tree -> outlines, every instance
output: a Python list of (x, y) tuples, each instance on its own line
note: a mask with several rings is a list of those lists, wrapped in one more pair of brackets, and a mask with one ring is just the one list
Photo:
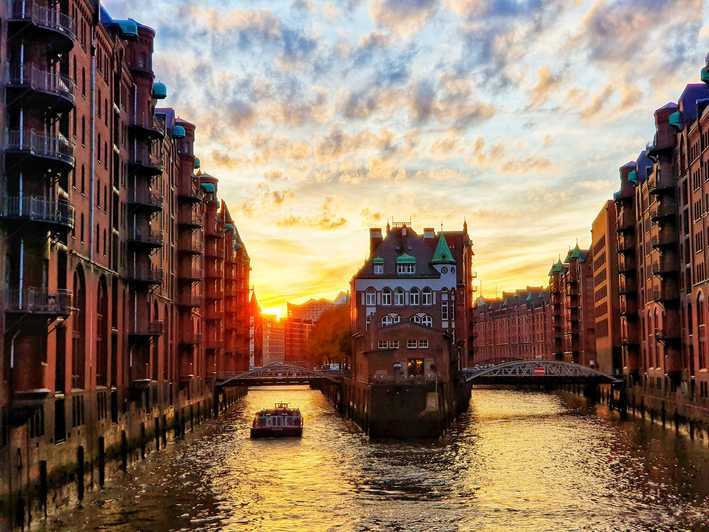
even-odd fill
[(311, 362), (316, 365), (325, 364), (332, 362), (342, 362), (351, 355), (351, 334), (349, 310), (349, 305), (338, 305), (323, 313), (310, 332), (308, 343), (308, 352)]

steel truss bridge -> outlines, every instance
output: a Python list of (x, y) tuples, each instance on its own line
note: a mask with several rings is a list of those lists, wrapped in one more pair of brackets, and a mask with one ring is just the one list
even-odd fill
[(620, 385), (624, 381), (588, 367), (577, 364), (560, 361), (540, 360), (515, 360), (496, 364), (494, 363), (480, 365), (462, 370), (466, 382), (473, 384), (498, 385), (543, 385), (576, 384), (603, 384)]
[(323, 381), (340, 382), (342, 375), (341, 371), (330, 371), (310, 369), (304, 364), (279, 362), (275, 362), (231, 377), (220, 383), (220, 387), (235, 386), (256, 386), (279, 385), (298, 385), (318, 383)]

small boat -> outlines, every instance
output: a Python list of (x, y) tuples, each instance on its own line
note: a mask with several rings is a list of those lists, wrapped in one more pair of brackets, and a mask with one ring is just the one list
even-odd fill
[(303, 420), (299, 409), (289, 407), (288, 403), (276, 403), (273, 409), (267, 409), (259, 411), (254, 418), (250, 433), (251, 438), (270, 437), (298, 437), (302, 436), (303, 424)]

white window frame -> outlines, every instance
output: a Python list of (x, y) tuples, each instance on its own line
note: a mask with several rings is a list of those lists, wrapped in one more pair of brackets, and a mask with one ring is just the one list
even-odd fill
[(401, 306), (405, 305), (405, 292), (402, 288), (397, 288), (394, 292), (394, 305), (397, 306)]
[(441, 319), (446, 322), (449, 318), (449, 310), (448, 303), (449, 302), (445, 301), (441, 303)]
[(416, 273), (416, 265), (414, 264), (397, 264), (397, 274), (410, 275), (412, 275)]
[(418, 342), (418, 348), (421, 349), (428, 349), (429, 347), (429, 340), (427, 339), (419, 339)]
[(376, 306), (376, 292), (366, 292), (365, 295), (365, 302), (366, 306)]
[(433, 303), (433, 291), (428, 287), (427, 287), (422, 290), (422, 305), (427, 306), (431, 306)]
[(418, 343), (416, 339), (407, 339), (407, 348), (410, 349), (417, 349), (418, 345)]
[(373, 267), (373, 273), (376, 275), (382, 275), (384, 272), (384, 266), (381, 264), (374, 264)]
[(382, 305), (385, 306), (390, 306), (392, 303), (392, 292), (389, 288), (385, 288), (382, 292), (382, 298), (381, 296)]
[(388, 340), (384, 339), (379, 339), (378, 342), (378, 348), (379, 350), (383, 350), (388, 348)]
[(416, 306), (420, 305), (421, 297), (421, 293), (418, 288), (413, 288), (410, 292), (409, 296), (411, 305), (416, 305)]
[(425, 326), (431, 329), (433, 321), (431, 316), (423, 313), (419, 313), (414, 315), (412, 319), (414, 323)]
[(399, 340), (389, 340), (389, 348), (392, 349), (399, 349), (400, 345)]

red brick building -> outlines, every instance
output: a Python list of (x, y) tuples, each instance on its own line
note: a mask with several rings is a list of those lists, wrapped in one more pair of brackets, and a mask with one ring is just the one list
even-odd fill
[[(185, 417), (203, 414), (212, 406), (213, 386), (220, 373), (240, 364), (238, 348), (226, 360), (223, 342), (224, 243), (226, 236), (214, 177), (193, 175), (200, 162), (194, 157), (195, 126), (176, 117), (174, 110), (155, 108), (158, 101), (166, 97), (167, 87), (156, 80), (152, 68), (154, 30), (130, 20), (115, 20), (94, 1), (72, 0), (47, 4), (20, 0), (1, 4), (0, 17), (5, 25), (0, 60), (9, 73), (0, 116), (7, 128), (2, 163), (5, 169), (0, 212), (3, 287), (0, 326), (3, 336), (0, 371), (0, 463), (9, 464), (0, 477), (1, 500), (22, 501), (35, 485), (56, 469), (77, 463), (93, 476), (92, 468), (105, 466), (106, 450), (150, 443)], [(237, 269), (237, 285), (248, 274)]]
[(551, 359), (553, 350), (552, 319), (552, 307), (549, 291), (542, 287), (529, 287), (510, 293), (503, 293), (502, 298), (479, 298), (476, 302), (473, 319), (474, 331), (473, 365), (513, 359)]
[(554, 356), (558, 359), (596, 367), (596, 358), (593, 277), (593, 267), (589, 250), (581, 250), (577, 244), (567, 255), (564, 264), (560, 260), (551, 267), (549, 287), (552, 303), (552, 324), (554, 335)]
[[(440, 422), (464, 405), (455, 403), (462, 388), (458, 373), (466, 362), (471, 334), (468, 327), (471, 322), (472, 243), (467, 234), (467, 225), (461, 232), (436, 232), (427, 227), (420, 236), (405, 222), (386, 229), (386, 235), (379, 229), (370, 229), (370, 255), (351, 282), (351, 310), (353, 339), (352, 384), (356, 399), (354, 409), (361, 414), (370, 405), (370, 429), (376, 434), (402, 434), (414, 429), (408, 423), (412, 416), (419, 421), (421, 430), (438, 430), (446, 424)], [(391, 401), (402, 401), (399, 393), (411, 395), (399, 412)], [(418, 388), (396, 391), (396, 386), (417, 383)], [(431, 416), (429, 426), (424, 415), (424, 408)], [(420, 402), (425, 397), (425, 406)]]

